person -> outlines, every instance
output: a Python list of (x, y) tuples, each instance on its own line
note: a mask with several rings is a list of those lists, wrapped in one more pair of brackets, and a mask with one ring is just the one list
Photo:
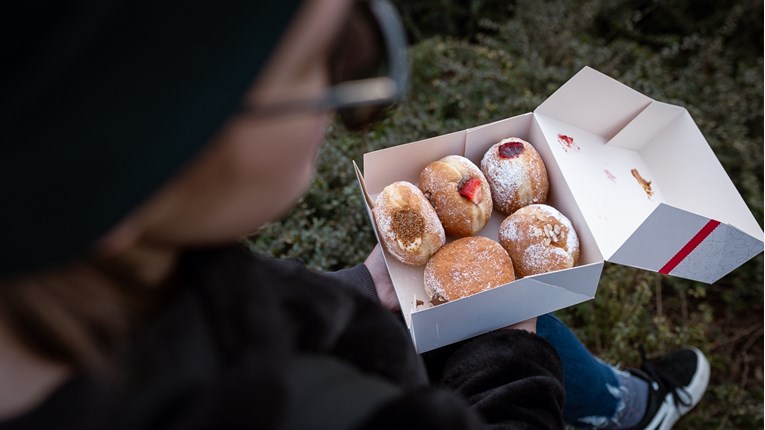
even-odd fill
[(316, 155), (333, 112), (352, 128), (376, 116), (381, 106), (398, 100), (404, 92), (403, 29), (388, 1), (209, 1), (159, 2), (82, 0), (74, 2), (36, 2), (15, 5), (5, 13), (3, 85), (1, 176), (4, 236), (0, 269), (0, 426), (4, 429), (76, 428), (177, 429), (183, 428), (334, 429), (442, 428), (562, 428), (563, 385), (559, 358), (548, 342), (519, 325), (477, 337), (453, 352), (443, 365), (441, 387), (429, 383), (422, 363), (404, 329), (392, 314), (345, 284), (284, 262), (251, 255), (240, 243), (241, 238), (284, 213), (297, 201), (312, 179)]
[(418, 357), (397, 318), (357, 289), (390, 299), (387, 282), (379, 276), (379, 250), (360, 269), (373, 285), (341, 281), (346, 274), (318, 274), (291, 263), (252, 255), (237, 244), (239, 239), (288, 210), (309, 184), (323, 133), (334, 111), (349, 128), (361, 128), (404, 94), (406, 80), (400, 24), (387, 1), (235, 2), (80, 1), (15, 5), (7, 11), (4, 32), (3, 108), (0, 114), (3, 211), (0, 219), (6, 227), (0, 272), (0, 428), (443, 428), (562, 428), (565, 356), (540, 335), (547, 317), (524, 322)]

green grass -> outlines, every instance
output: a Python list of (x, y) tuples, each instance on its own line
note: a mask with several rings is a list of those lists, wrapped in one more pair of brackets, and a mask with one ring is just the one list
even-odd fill
[[(414, 78), (410, 99), (392, 112), (385, 121), (364, 135), (351, 135), (337, 129), (330, 130), (328, 142), (320, 154), (316, 182), (284, 221), (265, 227), (249, 242), (254, 249), (278, 256), (297, 257), (316, 269), (334, 270), (361, 262), (376, 243), (355, 182), (351, 159), (361, 165), (362, 153), (441, 134), (531, 111), (586, 64), (655, 99), (687, 108), (761, 225), (763, 214), (763, 110), (762, 1), (705, 1), (706, 8), (696, 8), (691, 1), (666, 2), (601, 0), (587, 1), (516, 1), (497, 9), (497, 2), (468, 2), (472, 7), (442, 13), (448, 31), (439, 35), (434, 17), (416, 22), (416, 17), (429, 2), (420, 0), (403, 9), (416, 43), (410, 48)], [(602, 358), (626, 366), (640, 364), (636, 344), (643, 343), (650, 356), (684, 345), (695, 345), (708, 354), (713, 368), (710, 389), (697, 409), (675, 427), (679, 429), (714, 428), (763, 429), (763, 258), (761, 254), (711, 286), (606, 263), (595, 300), (559, 312), (589, 348)]]

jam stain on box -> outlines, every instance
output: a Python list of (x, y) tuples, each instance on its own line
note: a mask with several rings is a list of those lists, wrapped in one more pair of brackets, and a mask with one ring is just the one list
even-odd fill
[(558, 133), (557, 138), (558, 136), (558, 142), (567, 153), (571, 149), (578, 151), (581, 149), (574, 141), (573, 137)]

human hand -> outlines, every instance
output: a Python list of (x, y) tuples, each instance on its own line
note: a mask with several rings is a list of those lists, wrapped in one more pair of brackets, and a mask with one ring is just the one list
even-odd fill
[(400, 305), (384, 260), (381, 247), (378, 243), (372, 251), (364, 263), (371, 275), (374, 282), (377, 295), (383, 307), (394, 312), (400, 311)]
[(503, 328), (502, 330), (509, 330), (514, 329), (523, 330), (527, 331), (531, 333), (536, 333), (536, 329), (537, 317), (535, 317), (530, 319), (523, 321), (517, 323)]

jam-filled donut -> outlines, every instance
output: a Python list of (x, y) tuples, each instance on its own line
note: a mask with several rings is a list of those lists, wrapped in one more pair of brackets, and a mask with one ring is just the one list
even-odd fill
[(467, 158), (457, 155), (450, 155), (431, 163), (421, 172), (418, 185), (434, 208), (444, 228), (446, 234), (457, 237), (471, 236), (483, 229), (488, 222), (492, 211), (492, 199), (491, 192), (488, 182), (479, 168)]
[(434, 210), (419, 188), (409, 182), (399, 181), (386, 186), (377, 197), (372, 212), (377, 225), (381, 243), (388, 252), (399, 261), (411, 265), (424, 265), (428, 260), (445, 242), (445, 232)]
[(497, 210), (505, 214), (510, 214), (522, 207), (531, 204), (546, 202), (549, 186), (546, 168), (540, 156), (533, 146), (520, 138), (510, 137), (495, 144), (485, 153), (481, 163), (481, 169), (489, 182), (491, 189), (494, 206)]

